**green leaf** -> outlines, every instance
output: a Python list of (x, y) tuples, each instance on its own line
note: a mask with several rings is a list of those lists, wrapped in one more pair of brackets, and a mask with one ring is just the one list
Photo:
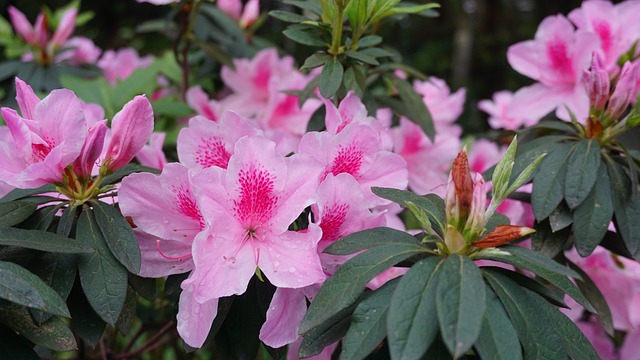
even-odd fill
[(412, 121), (418, 124), (431, 141), (433, 142), (435, 138), (435, 130), (432, 117), (423, 100), (422, 96), (418, 94), (411, 84), (405, 80), (395, 76), (386, 76), (385, 78), (391, 81), (398, 91), (400, 98), (405, 105), (406, 106), (404, 114)]
[(630, 181), (623, 168), (612, 160), (607, 160), (607, 165), (609, 176), (611, 180), (611, 188), (615, 218), (615, 223), (617, 231), (621, 236), (627, 248), (637, 261), (640, 259), (640, 220), (640, 196), (631, 196), (630, 187)]
[(557, 207), (553, 211), (549, 217), (548, 221), (551, 228), (551, 231), (556, 232), (566, 228), (573, 223), (573, 217), (571, 211), (565, 203), (561, 201), (561, 204)]
[(524, 184), (528, 182), (534, 172), (538, 167), (547, 154), (545, 153), (540, 155), (530, 164), (521, 172), (519, 174), (513, 173), (517, 177), (512, 181), (511, 181), (508, 189), (507, 189), (505, 194), (508, 195), (514, 192)]
[(329, 345), (343, 338), (346, 334), (350, 325), (352, 312), (354, 312), (355, 304), (352, 305), (344, 309), (333, 316), (327, 321), (320, 326), (312, 329), (305, 333), (298, 352), (298, 356), (301, 358), (311, 357), (319, 354)]
[(345, 52), (345, 55), (351, 58), (359, 61), (363, 63), (376, 66), (380, 64), (375, 58), (362, 52), (349, 50)]
[(553, 232), (547, 219), (534, 225), (536, 232), (531, 235), (532, 245), (532, 249), (550, 258), (554, 257), (564, 250), (565, 245), (571, 233), (570, 228), (567, 228)]
[(522, 359), (522, 351), (518, 337), (514, 328), (505, 310), (493, 291), (490, 288), (486, 290), (487, 296), (487, 308), (483, 318), (480, 333), (476, 342), (475, 347), (481, 358), (501, 360), (518, 360)]
[(104, 321), (111, 325), (115, 325), (123, 306), (127, 289), (127, 271), (113, 256), (106, 243), (103, 233), (98, 227), (93, 210), (88, 209), (81, 213), (77, 227), (77, 238), (91, 245), (97, 250), (93, 253), (80, 255), (78, 266), (82, 287), (91, 306)]
[(596, 182), (588, 196), (573, 212), (573, 230), (575, 241), (576, 249), (581, 256), (585, 257), (592, 253), (595, 248), (601, 241), (606, 233), (614, 211), (611, 196), (609, 176), (604, 162), (599, 168)]
[(131, 327), (136, 316), (136, 311), (138, 300), (136, 292), (131, 286), (128, 286), (127, 293), (124, 305), (116, 324), (118, 331), (124, 336), (126, 336), (131, 328)]
[(113, 90), (110, 85), (103, 76), (93, 80), (89, 80), (71, 75), (62, 75), (59, 79), (62, 85), (62, 87), (73, 91), (79, 98), (88, 103), (97, 103), (104, 107), (106, 117), (111, 117), (116, 113), (113, 104)]
[(496, 166), (492, 178), (493, 195), (491, 203), (494, 204), (494, 197), (497, 201), (503, 199), (507, 196), (506, 192), (511, 176), (517, 149), (517, 137), (514, 138), (501, 159)]
[[(66, 300), (75, 281), (77, 265), (77, 256), (74, 254), (42, 253), (37, 256), (33, 263), (37, 265), (32, 272), (39, 277), (49, 286), (57, 292), (63, 300)], [(32, 309), (31, 312), (34, 319), (38, 323), (44, 323), (50, 318), (52, 314)]]
[(357, 232), (344, 237), (338, 241), (331, 244), (323, 252), (334, 255), (345, 255), (352, 254), (356, 252), (375, 247), (381, 246), (404, 245), (410, 247), (417, 247), (421, 246), (420, 242), (408, 233), (390, 228), (384, 227), (378, 227)]
[(76, 286), (70, 295), (69, 302), (72, 315), (71, 324), (72, 329), (76, 332), (79, 337), (92, 348), (95, 348), (103, 334), (106, 326), (105, 322), (95, 313), (79, 286)]
[(56, 234), (61, 236), (68, 237), (75, 223), (76, 217), (76, 213), (77, 207), (70, 205), (65, 208), (63, 213), (59, 220), (57, 225)]
[(524, 275), (518, 272), (499, 267), (487, 266), (483, 266), (481, 270), (490, 270), (493, 272), (501, 274), (509, 278), (521, 287), (526, 288), (544, 297), (547, 301), (556, 306), (569, 309), (569, 306), (564, 302), (565, 294), (563, 291), (540, 278), (532, 278)]
[(101, 184), (102, 186), (106, 185), (110, 185), (120, 181), (126, 176), (135, 173), (144, 172), (148, 172), (158, 174), (161, 172), (159, 170), (143, 166), (136, 164), (128, 164), (113, 173), (103, 178)]
[(307, 31), (299, 29), (291, 28), (286, 29), (282, 32), (286, 37), (298, 43), (309, 46), (320, 47), (324, 47), (327, 45), (315, 32)]
[(380, 288), (375, 291), (358, 304), (353, 313), (351, 324), (342, 343), (341, 359), (346, 360), (364, 359), (370, 353), (375, 350), (383, 340), (387, 334), (387, 315), (391, 298), (398, 283), (399, 279), (395, 279), (388, 282)]
[(154, 63), (146, 67), (137, 69), (129, 76), (116, 84), (112, 91), (113, 97), (113, 106), (116, 111), (119, 111), (125, 104), (136, 96), (144, 93), (150, 97), (157, 86), (157, 79), (160, 69), (160, 64), (158, 60), (154, 60)]
[(89, 253), (94, 251), (82, 241), (61, 236), (49, 232), (38, 230), (29, 230), (25, 229), (0, 227), (0, 245), (8, 245), (50, 252), (67, 253)]
[(543, 255), (528, 249), (518, 246), (508, 245), (500, 248), (500, 250), (494, 250), (483, 252), (478, 258), (500, 261), (532, 272), (561, 289), (589, 311), (595, 312), (595, 309), (573, 283), (569, 280), (568, 276), (579, 279), (579, 275), (566, 267)]
[(541, 220), (546, 219), (561, 202), (564, 197), (564, 185), (567, 169), (567, 160), (571, 154), (573, 147), (571, 143), (561, 145), (545, 157), (537, 173), (534, 177), (532, 195), (532, 207), (537, 220)]
[(333, 276), (326, 280), (311, 304), (299, 328), (299, 332), (303, 333), (319, 326), (326, 320), (354, 303), (365, 288), (366, 284), (372, 279), (383, 271), (396, 264), (415, 255), (425, 253), (425, 248), (417, 244), (397, 243), (399, 244), (382, 245), (372, 248), (354, 257), (341, 266)]
[(20, 224), (20, 228), (26, 229), (37, 230), (41, 230), (45, 231), (50, 228), (56, 215), (59, 210), (63, 208), (64, 204), (60, 204), (53, 206), (46, 206), (39, 209), (34, 212), (30, 217)]
[(372, 187), (371, 189), (374, 194), (380, 197), (394, 202), (403, 207), (407, 207), (407, 203), (412, 203), (422, 210), (424, 210), (431, 224), (436, 224), (438, 225), (434, 230), (440, 234), (444, 234), (444, 228), (443, 223), (445, 220), (445, 205), (443, 199), (434, 194), (429, 194), (421, 196), (409, 191), (390, 188), (386, 188)]
[(40, 356), (32, 349), (32, 345), (25, 339), (12, 330), (4, 326), (0, 325), (0, 358), (5, 359), (35, 360), (41, 360)]
[(438, 257), (430, 257), (416, 263), (400, 280), (392, 297), (389, 306), (389, 313), (387, 317), (387, 327), (389, 347), (392, 358), (397, 359), (420, 359), (438, 333), (438, 326), (436, 314), (436, 289), (439, 279), (438, 270), (442, 263), (442, 259)]
[(596, 181), (598, 171), (601, 161), (600, 146), (597, 140), (582, 140), (577, 143), (571, 156), (568, 161), (567, 170), (564, 184), (565, 200), (570, 208), (574, 209), (584, 201), (589, 194)]
[(509, 225), (510, 221), (508, 217), (502, 214), (498, 213), (494, 213), (491, 217), (485, 224), (485, 229), (484, 233), (487, 234), (494, 230), (498, 225)]
[(35, 309), (70, 318), (70, 314), (65, 302), (56, 292), (38, 277), (24, 268), (16, 264), (10, 262), (0, 261), (0, 297), (14, 303)]
[(554, 330), (555, 325), (546, 315), (546, 308), (540, 308), (544, 301), (538, 302), (534, 300), (538, 296), (528, 290), (522, 288), (505, 276), (489, 271), (483, 271), (483, 275), (495, 292), (503, 305), (517, 333), (524, 350), (525, 359), (566, 360), (568, 357), (564, 349), (562, 337)]
[(77, 344), (74, 336), (63, 320), (58, 317), (53, 317), (45, 323), (40, 325), (36, 324), (31, 317), (27, 309), (14, 304), (10, 304), (3, 307), (0, 313), (0, 322), (11, 328), (32, 342), (43, 347), (56, 351), (70, 351), (77, 350)]
[(316, 15), (320, 16), (322, 11), (321, 7), (319, 3), (320, 2), (315, 2), (300, 0), (283, 0), (282, 2), (285, 4), (292, 5), (304, 10), (307, 10)]
[(55, 186), (50, 184), (34, 189), (15, 189), (10, 192), (0, 199), (0, 203), (4, 203), (20, 199), (34, 195), (41, 194), (49, 192), (55, 192)]
[(400, 14), (416, 14), (421, 13), (428, 10), (441, 7), (439, 3), (428, 3), (426, 4), (415, 5), (409, 6), (402, 6), (396, 7), (390, 10), (391, 15)]
[(375, 35), (369, 35), (361, 38), (358, 42), (359, 49), (360, 48), (364, 48), (374, 46), (379, 44), (383, 41), (382, 37)]
[(300, 23), (305, 21), (308, 20), (306, 17), (298, 14), (280, 10), (273, 10), (268, 13), (268, 14), (273, 17), (277, 19), (285, 22), (294, 23)]
[(575, 280), (578, 287), (598, 312), (595, 315), (598, 321), (607, 334), (613, 337), (615, 331), (613, 324), (611, 311), (603, 295), (590, 277), (578, 266), (568, 260), (568, 265), (581, 276), (581, 280)]
[(115, 258), (131, 272), (135, 274), (139, 273), (141, 262), (141, 254), (137, 239), (131, 227), (121, 213), (112, 206), (99, 201), (92, 201), (93, 209), (96, 222), (108, 246)]
[(323, 52), (319, 52), (312, 55), (308, 57), (305, 61), (303, 65), (300, 69), (301, 71), (306, 70), (312, 69), (323, 65), (328, 61), (332, 59), (331, 55), (327, 54)]
[(25, 220), (35, 212), (37, 208), (36, 204), (20, 201), (12, 201), (14, 202), (0, 203), (0, 226), (5, 226), (10, 227), (18, 224)]
[(322, 96), (328, 99), (334, 96), (337, 91), (341, 85), (344, 73), (344, 69), (343, 66), (337, 59), (333, 58), (325, 63), (320, 76), (319, 82), (319, 86), (320, 92)]
[(486, 307), (486, 300), (485, 285), (479, 269), (467, 256), (453, 254), (448, 257), (442, 265), (440, 279), (436, 291), (436, 306), (440, 329), (444, 343), (455, 358), (459, 358), (474, 344), (480, 332)]

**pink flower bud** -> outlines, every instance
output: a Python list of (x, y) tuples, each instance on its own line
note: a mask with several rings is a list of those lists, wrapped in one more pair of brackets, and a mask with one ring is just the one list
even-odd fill
[(249, 0), (246, 4), (243, 10), (242, 15), (239, 22), (241, 28), (245, 29), (251, 26), (260, 15), (260, 5), (259, 0)]
[(609, 116), (615, 119), (618, 118), (635, 99), (637, 95), (637, 85), (640, 75), (640, 70), (637, 63), (626, 62), (621, 71), (613, 93), (611, 96), (607, 109)]
[(44, 49), (47, 45), (48, 41), (48, 26), (46, 16), (44, 13), (40, 13), (36, 19), (34, 27), (34, 32), (35, 36), (34, 45)]
[(239, 20), (241, 16), (242, 10), (242, 4), (241, 0), (219, 0), (215, 3), (219, 9), (235, 20)]
[(92, 175), (92, 171), (96, 162), (102, 151), (104, 144), (104, 140), (107, 128), (106, 120), (101, 120), (88, 129), (87, 137), (83, 145), (79, 156), (73, 163), (72, 167), (75, 174), (81, 178), (88, 178)]
[(74, 31), (77, 14), (77, 8), (71, 8), (63, 14), (59, 24), (52, 38), (51, 42), (54, 47), (63, 45)]
[(122, 110), (115, 115), (111, 123), (112, 133), (112, 137), (105, 158), (105, 162), (106, 166), (109, 171), (114, 171), (129, 163), (140, 149), (144, 146), (153, 130), (153, 123), (154, 119), (153, 110), (149, 101), (144, 95), (139, 95), (125, 105)]
[(24, 41), (30, 44), (35, 44), (35, 35), (34, 30), (31, 24), (23, 13), (13, 6), (9, 6), (8, 11), (11, 22), (17, 35), (18, 35), (24, 39)]
[(596, 110), (603, 110), (609, 97), (610, 80), (607, 72), (598, 53), (594, 52), (592, 58), (591, 69), (583, 71), (582, 81), (588, 93), (592, 108)]

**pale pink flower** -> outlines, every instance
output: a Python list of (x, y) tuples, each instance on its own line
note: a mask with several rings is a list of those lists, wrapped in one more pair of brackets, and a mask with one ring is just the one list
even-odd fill
[(27, 18), (26, 18), (25, 14), (13, 6), (11, 4), (8, 8), (9, 17), (14, 29), (15, 33), (21, 37), (24, 41), (30, 44), (36, 45), (36, 36), (34, 28)]
[(16, 77), (17, 102), (21, 110), (22, 117), (14, 109), (6, 108), (1, 108), (2, 114), (12, 135), (12, 143), (3, 144), (3, 153), (0, 157), (0, 180), (16, 187), (25, 188), (34, 188), (50, 183), (62, 183), (64, 174), (64, 169), (79, 156), (87, 133), (87, 127), (82, 108), (82, 104), (73, 92), (64, 89), (52, 91), (44, 100), (39, 100), (30, 87)]
[(114, 117), (111, 123), (112, 134), (104, 158), (107, 168), (111, 171), (117, 170), (130, 162), (146, 143), (153, 131), (154, 117), (153, 110), (149, 101), (145, 95), (139, 95), (127, 103)]
[(522, 88), (516, 92), (506, 115), (518, 118), (524, 117), (538, 120), (548, 113), (555, 109), (558, 117), (565, 120), (570, 119), (565, 107), (566, 105), (577, 117), (581, 121), (585, 120), (589, 110), (589, 101), (586, 91), (580, 81), (583, 70), (587, 69), (591, 60), (591, 55), (600, 45), (600, 41), (595, 34), (582, 30), (575, 30), (572, 24), (562, 14), (545, 18), (539, 26), (534, 39), (518, 43), (510, 47), (507, 54), (508, 60), (512, 67), (520, 73), (538, 82), (530, 86)]
[(153, 57), (149, 56), (144, 57), (140, 57), (135, 49), (131, 48), (124, 48), (116, 51), (112, 50), (108, 50), (104, 52), (100, 60), (97, 62), (97, 66), (102, 69), (104, 76), (111, 85), (115, 85), (118, 80), (123, 80), (129, 77), (133, 72), (139, 68), (144, 68), (149, 66), (153, 61)]
[(603, 110), (607, 101), (609, 100), (610, 92), (610, 79), (608, 73), (604, 67), (600, 55), (594, 51), (590, 69), (588, 70), (583, 70), (582, 82), (587, 90), (591, 107), (595, 110)]
[(516, 130), (521, 127), (534, 125), (539, 120), (535, 119), (531, 120), (526, 117), (526, 114), (520, 114), (516, 117), (508, 113), (509, 107), (513, 99), (513, 93), (509, 91), (500, 91), (493, 94), (492, 100), (482, 100), (478, 102), (478, 108), (490, 115), (488, 121), (490, 126), (495, 129)]
[(208, 335), (214, 320), (217, 314), (219, 298), (216, 298), (202, 302), (197, 301), (189, 290), (182, 290), (179, 300), (179, 308), (177, 316), (177, 330), (183, 340), (190, 346), (196, 348), (200, 348), (204, 343)]
[(75, 36), (64, 43), (63, 49), (55, 58), (57, 62), (68, 61), (71, 65), (80, 66), (87, 64), (95, 64), (101, 54), (102, 50), (96, 46), (92, 40), (88, 38), (79, 36)]
[(444, 197), (450, 166), (461, 146), (459, 138), (461, 128), (452, 126), (445, 127), (443, 131), (438, 131), (434, 143), (428, 138), (417, 124), (405, 118), (401, 118), (399, 127), (393, 129), (395, 147), (394, 152), (400, 155), (407, 163), (409, 186), (412, 191), (421, 194), (434, 193)]
[(423, 100), (429, 111), (433, 119), (437, 132), (441, 128), (454, 123), (460, 116), (464, 109), (464, 104), (466, 96), (466, 90), (462, 88), (452, 94), (450, 89), (444, 80), (434, 77), (430, 77), (425, 81), (414, 80), (413, 85), (416, 91), (423, 96)]
[(167, 160), (163, 148), (166, 133), (162, 132), (154, 132), (150, 135), (148, 144), (146, 144), (136, 153), (135, 157), (141, 165), (160, 170), (162, 170), (168, 161)]
[(365, 201), (368, 207), (387, 204), (389, 202), (371, 193), (371, 186), (399, 188), (400, 189), (406, 188), (408, 175), (406, 162), (398, 155), (384, 149), (380, 138), (377, 132), (373, 127), (356, 123), (351, 123), (335, 135), (325, 132), (309, 132), (302, 138), (299, 148), (300, 153), (309, 154), (323, 163), (325, 168), (323, 179), (329, 174), (337, 175), (341, 173), (348, 173), (356, 179), (365, 193)]
[(623, 66), (620, 72), (620, 74), (608, 103), (606, 113), (614, 119), (616, 119), (627, 109), (629, 105), (635, 101), (639, 89), (637, 84), (640, 84), (640, 63), (638, 62), (631, 63), (627, 61)]
[(218, 0), (216, 3), (217, 7), (229, 16), (238, 22), (241, 28), (245, 29), (252, 25), (259, 16), (260, 12), (259, 4), (259, 0), (249, 0), (243, 7), (242, 0)]
[(71, 8), (64, 12), (50, 42), (51, 42), (52, 46), (57, 47), (61, 46), (66, 43), (67, 39), (69, 39), (75, 28), (75, 23), (77, 15), (77, 8)]
[(195, 238), (193, 245), (194, 272), (182, 284), (183, 289), (191, 291), (195, 299), (202, 303), (215, 298), (244, 293), (248, 283), (258, 267), (275, 287), (298, 288), (321, 282), (325, 277), (316, 251), (321, 235), (320, 227), (312, 223), (304, 231), (288, 231), (289, 227), (305, 208), (315, 202), (315, 192), (323, 166), (308, 155), (300, 154), (285, 158), (277, 154), (274, 143), (262, 136), (242, 137), (237, 143), (226, 170), (218, 167), (210, 167), (194, 174), (191, 182), (199, 189), (198, 202), (208, 227)]
[(189, 106), (196, 111), (196, 113), (207, 118), (208, 120), (217, 121), (221, 115), (222, 111), (222, 104), (215, 100), (209, 99), (208, 95), (204, 91), (200, 86), (194, 86), (189, 88), (185, 95), (186, 101)]
[(596, 34), (600, 41), (599, 51), (602, 57), (604, 66), (608, 71), (615, 71), (617, 68), (617, 63), (619, 58), (630, 49), (634, 42), (640, 38), (640, 28), (636, 20), (636, 16), (640, 11), (640, 2), (634, 1), (626, 1), (620, 4), (615, 5), (609, 1), (584, 1), (580, 8), (575, 9), (569, 13), (568, 18), (575, 24), (578, 29), (590, 32)]
[(222, 116), (218, 123), (210, 121), (201, 116), (192, 117), (189, 121), (189, 126), (181, 130), (177, 142), (177, 151), (180, 162), (189, 168), (202, 169), (208, 168), (214, 166), (226, 169), (230, 158), (234, 151), (235, 144), (241, 137), (256, 135), (262, 132), (247, 120), (232, 111), (226, 111)]
[(180, 0), (135, 0), (139, 3), (149, 3), (155, 5), (166, 5), (180, 2)]

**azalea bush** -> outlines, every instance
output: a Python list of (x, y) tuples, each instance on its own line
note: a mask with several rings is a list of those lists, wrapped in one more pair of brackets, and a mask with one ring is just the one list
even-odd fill
[[(514, 92), (502, 90), (477, 104), (492, 131), (471, 134), (460, 125), (467, 93), (409, 65), (385, 30), (406, 22), (433, 21), (449, 4), (379, 0), (282, 0), (266, 11), (259, 1), (220, 0), (140, 1), (126, 5), (146, 7), (164, 16), (135, 24), (137, 35), (158, 38), (164, 50), (144, 55), (134, 48), (101, 49), (91, 38), (73, 35), (76, 27), (91, 23), (98, 16), (76, 1), (55, 10), (43, 6), (33, 19), (13, 5), (0, 22), (0, 80), (7, 80), (0, 133), (0, 354), (2, 358), (106, 358), (378, 359), (460, 358), (631, 359), (639, 353), (640, 260), (637, 127), (640, 122), (640, 21), (640, 1), (586, 1), (573, 11), (544, 18), (532, 39), (512, 44), (506, 54), (512, 69), (536, 81)], [(268, 22), (280, 23), (282, 31), (269, 34)]]

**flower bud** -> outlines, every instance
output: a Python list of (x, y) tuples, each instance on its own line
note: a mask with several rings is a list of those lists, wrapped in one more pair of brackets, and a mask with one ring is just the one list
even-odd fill
[(456, 158), (453, 163), (450, 180), (447, 188), (446, 199), (445, 198), (447, 218), (449, 224), (453, 224), (460, 225), (465, 223), (470, 213), (473, 200), (473, 182), (470, 171), (468, 160), (466, 153), (466, 149), (462, 149)]
[(592, 57), (591, 70), (583, 70), (582, 82), (586, 89), (589, 96), (591, 106), (595, 111), (603, 110), (609, 97), (610, 80), (607, 72), (602, 63), (602, 61), (598, 53), (594, 52)]
[(612, 119), (617, 119), (635, 99), (637, 95), (637, 85), (640, 75), (640, 70), (638, 67), (638, 63), (634, 63), (626, 62), (621, 71), (614, 90), (607, 107), (607, 112)]
[(535, 230), (527, 227), (510, 225), (498, 225), (495, 229), (488, 234), (482, 239), (473, 243), (472, 245), (479, 248), (487, 248), (496, 247), (519, 238), (530, 234), (536, 231)]
[(105, 135), (107, 129), (106, 120), (102, 120), (91, 126), (88, 130), (87, 136), (83, 145), (79, 156), (73, 163), (72, 167), (75, 174), (79, 177), (85, 179), (91, 177), (93, 168), (98, 158), (101, 154), (103, 148)]

